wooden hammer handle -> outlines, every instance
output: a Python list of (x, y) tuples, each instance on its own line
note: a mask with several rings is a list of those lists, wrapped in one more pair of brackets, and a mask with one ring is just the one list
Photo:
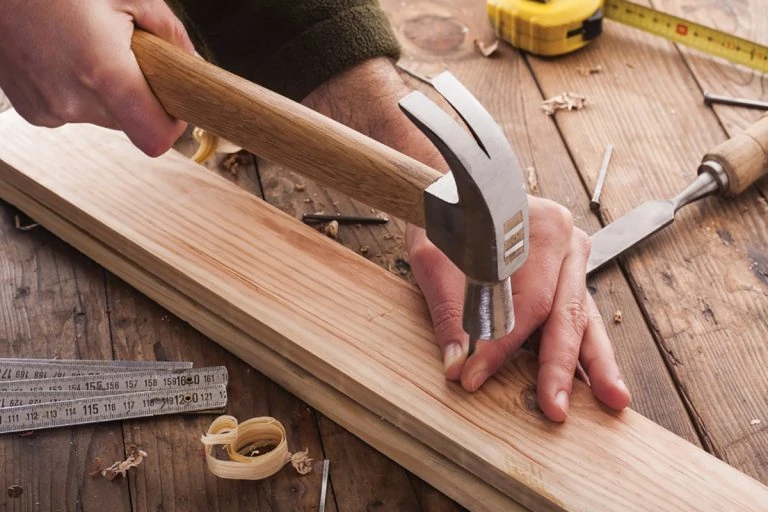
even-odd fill
[(734, 196), (742, 192), (768, 172), (768, 114), (764, 116), (741, 133), (720, 144), (704, 156), (703, 162), (714, 161), (721, 165), (727, 176), (729, 184), (725, 195)]
[(423, 190), (441, 176), (439, 172), (302, 105), (191, 55), (147, 32), (136, 30), (133, 36), (132, 49), (151, 88), (169, 114), (213, 133), (273, 162), (281, 164), (363, 202), (419, 226), (424, 226)]

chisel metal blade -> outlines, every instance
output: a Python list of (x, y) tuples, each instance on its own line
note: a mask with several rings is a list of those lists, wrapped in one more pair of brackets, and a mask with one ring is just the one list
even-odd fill
[(587, 266), (587, 275), (618, 256), (644, 239), (650, 236), (673, 222), (675, 214), (675, 204), (670, 200), (658, 200), (644, 203), (617, 220), (593, 234), (590, 238), (591, 244), (591, 251)]
[(587, 267), (587, 275), (623, 253), (635, 245), (673, 222), (677, 211), (684, 206), (718, 191), (721, 185), (712, 173), (702, 172), (689, 186), (672, 199), (666, 200), (654, 200), (644, 203), (617, 220), (598, 231), (591, 236), (591, 251)]

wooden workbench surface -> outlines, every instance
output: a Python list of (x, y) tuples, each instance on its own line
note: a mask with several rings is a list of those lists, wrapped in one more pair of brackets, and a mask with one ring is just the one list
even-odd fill
[[(729, 107), (707, 108), (702, 101), (702, 90), (758, 99), (766, 93), (764, 77), (608, 21), (601, 39), (574, 55), (550, 60), (523, 56), (503, 44), (490, 59), (475, 51), (473, 40), (493, 41), (481, 0), (423, 2), (382, 0), (405, 48), (401, 64), (411, 85), (427, 90), (413, 75), (429, 76), (448, 68), (479, 98), (506, 132), (526, 173), (529, 191), (567, 205), (580, 227), (591, 233), (647, 199), (672, 197), (694, 178), (702, 154), (758, 117), (757, 112)], [(710, 198), (681, 210), (674, 224), (588, 281), (605, 320), (637, 411), (764, 483), (768, 483), (768, 322), (768, 183), (765, 179), (736, 199)], [(270, 414), (284, 423), (292, 449), (308, 448), (311, 457), (331, 460), (329, 510), (461, 510), (459, 506), (345, 431), (41, 228), (21, 229), (31, 222), (4, 204), (0, 218), (0, 357), (191, 360), (196, 366), (226, 364), (230, 375), (228, 412), (241, 419)], [(0, 437), (0, 491), (0, 510), (317, 510), (320, 492), (320, 469), (300, 478), (289, 467), (262, 483), (220, 480), (205, 472), (199, 438), (213, 418), (206, 416), (177, 416), (54, 430)], [(244, 154), (208, 162), (211, 168), (297, 217), (304, 211), (372, 215), (370, 209), (275, 166)], [(768, 23), (762, 15), (768, 0), (687, 3), (677, 0), (659, 0), (654, 7), (768, 44)], [(409, 270), (402, 246), (402, 223), (395, 220), (383, 226), (341, 226), (338, 241), (409, 280)], [(144, 448), (149, 457), (123, 481), (90, 476), (98, 457), (107, 463), (123, 459), (130, 443)], [(547, 117), (540, 108), (541, 100), (567, 91), (587, 96), (586, 109)], [(605, 147), (615, 145), (598, 218), (587, 208)], [(178, 146), (189, 154), (189, 139)]]

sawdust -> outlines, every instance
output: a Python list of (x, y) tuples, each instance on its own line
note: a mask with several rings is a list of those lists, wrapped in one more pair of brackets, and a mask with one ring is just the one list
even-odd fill
[(115, 479), (119, 475), (124, 478), (127, 476), (127, 472), (131, 467), (135, 467), (141, 464), (148, 453), (132, 444), (128, 446), (128, 457), (123, 461), (118, 461), (106, 468), (102, 468), (103, 464), (101, 458), (96, 457), (97, 469), (90, 473), (91, 477), (100, 475), (111, 481)]
[(621, 310), (617, 310), (614, 314), (613, 319), (614, 323), (619, 324), (623, 321), (623, 314)]
[(570, 111), (584, 109), (586, 102), (586, 97), (577, 93), (565, 92), (543, 101), (541, 104), (542, 109), (546, 115), (554, 115), (557, 111), (562, 110)]
[(529, 166), (526, 171), (527, 171), (527, 176), (528, 193), (532, 195), (539, 196), (539, 188), (537, 176), (535, 168), (533, 166)]
[(486, 45), (482, 40), (476, 39), (474, 41), (474, 47), (482, 56), (487, 58), (492, 56), (498, 50), (499, 42), (498, 40), (495, 40), (491, 43)]
[(758, 419), (754, 419), (750, 421), (750, 425), (753, 426), (759, 425), (761, 422), (762, 421)]
[(298, 192), (302, 192), (306, 190), (306, 185), (302, 183), (298, 183), (298, 182), (293, 185), (293, 187), (294, 191)]
[(585, 76), (589, 76), (595, 74), (602, 73), (603, 69), (602, 65), (598, 65), (594, 66), (586, 67), (581, 66), (576, 68), (576, 70), (580, 75)]
[(223, 159), (221, 164), (223, 168), (227, 170), (231, 174), (236, 176), (239, 172), (241, 167), (248, 165), (250, 158), (250, 154), (245, 151), (238, 151), (238, 152), (227, 154)]

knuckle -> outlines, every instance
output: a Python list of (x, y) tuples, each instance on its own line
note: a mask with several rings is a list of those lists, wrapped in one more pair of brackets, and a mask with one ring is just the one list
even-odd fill
[(573, 231), (573, 217), (570, 211), (564, 206), (558, 203), (552, 202), (548, 214), (549, 222), (558, 235), (565, 237)]
[(459, 325), (463, 310), (463, 305), (460, 301), (448, 300), (435, 305), (431, 309), (431, 316), (434, 329), (438, 333), (449, 333)]
[(578, 228), (573, 229), (573, 243), (576, 251), (577, 251), (581, 254), (588, 255), (591, 251), (591, 243), (589, 235), (585, 232)]
[(409, 248), (409, 258), (412, 267), (421, 269), (425, 272), (429, 272), (432, 266), (431, 264), (439, 251), (434, 245), (425, 238), (418, 242), (414, 242)]
[(583, 303), (579, 301), (574, 301), (566, 304), (558, 312), (558, 314), (562, 320), (564, 325), (571, 329), (576, 334), (578, 339), (580, 340), (588, 325), (590, 317)]

